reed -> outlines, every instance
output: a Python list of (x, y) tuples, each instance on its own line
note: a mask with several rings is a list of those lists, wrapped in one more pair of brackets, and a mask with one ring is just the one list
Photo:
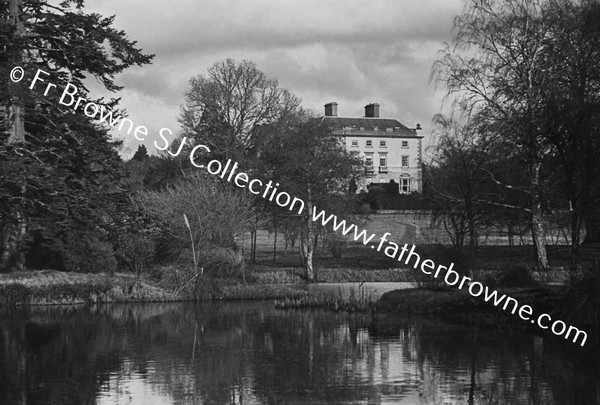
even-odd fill
[(304, 308), (321, 308), (331, 310), (338, 312), (368, 312), (374, 310), (376, 301), (371, 293), (366, 293), (362, 284), (356, 289), (351, 286), (350, 292), (348, 297), (344, 297), (340, 288), (337, 292), (305, 292), (304, 294), (294, 297), (286, 297), (275, 301), (275, 307), (281, 309)]

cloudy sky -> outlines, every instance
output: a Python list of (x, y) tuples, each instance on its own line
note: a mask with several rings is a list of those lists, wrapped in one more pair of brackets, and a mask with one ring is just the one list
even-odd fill
[[(99, 0), (86, 2), (86, 9), (105, 15), (116, 15), (115, 27), (126, 31), (144, 51), (156, 55), (152, 65), (130, 69), (117, 79), (126, 89), (121, 93), (122, 104), (135, 124), (146, 126), (151, 134), (157, 134), (160, 128), (166, 127), (178, 132), (177, 119), (189, 79), (193, 76), (204, 73), (215, 62), (227, 58), (252, 60), (270, 77), (278, 78), (280, 85), (302, 99), (304, 106), (321, 113), (326, 102), (337, 101), (339, 116), (359, 117), (364, 115), (363, 107), (370, 102), (379, 102), (382, 117), (396, 118), (411, 128), (420, 122), (427, 137), (432, 116), (440, 111), (442, 96), (429, 82), (429, 75), (436, 53), (449, 38), (453, 17), (461, 11), (461, 0), (332, 0), (328, 1), (288, 0)], [(130, 156), (137, 147), (139, 142), (130, 137), (124, 141)]]

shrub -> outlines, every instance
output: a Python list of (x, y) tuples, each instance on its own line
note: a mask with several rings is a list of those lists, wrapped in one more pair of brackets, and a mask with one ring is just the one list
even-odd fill
[(146, 269), (148, 265), (153, 260), (156, 245), (153, 239), (142, 234), (128, 234), (122, 241), (119, 251), (119, 256), (131, 271), (139, 277)]
[(327, 237), (325, 241), (326, 248), (332, 255), (336, 259), (342, 259), (344, 251), (347, 247), (348, 243), (347, 239), (343, 236), (336, 233), (330, 233)]
[(569, 287), (564, 296), (562, 308), (560, 312), (561, 317), (565, 320), (579, 323), (583, 325), (591, 325), (598, 326), (600, 323), (600, 275), (597, 270), (593, 271), (587, 271)]
[[(466, 275), (472, 270), (473, 264), (472, 255), (468, 251), (459, 250), (452, 246), (444, 245), (431, 245), (420, 248), (417, 251), (421, 258), (421, 261), (428, 259), (432, 260), (436, 266), (440, 265), (447, 266), (454, 262), (453, 270), (461, 275)], [(411, 268), (407, 274), (409, 281), (411, 281), (419, 288), (431, 289), (435, 290), (448, 288), (443, 276), (436, 278), (431, 275), (423, 273), (419, 268), (415, 269)]]
[(533, 279), (530, 269), (526, 267), (522, 266), (514, 266), (501, 271), (499, 277), (496, 279), (495, 284), (500, 286), (507, 287), (531, 287), (538, 286), (538, 282)]
[(200, 257), (200, 265), (204, 268), (204, 272), (214, 278), (241, 278), (244, 264), (243, 257), (241, 253), (241, 250), (233, 248), (225, 248), (215, 247), (215, 248), (207, 252)]
[(117, 269), (117, 263), (113, 249), (110, 243), (99, 240), (92, 236), (73, 232), (69, 232), (66, 236), (64, 243), (59, 243), (59, 253), (62, 259), (63, 264), (62, 269), (66, 271), (83, 272), (92, 272), (96, 273), (101, 272), (114, 273)]

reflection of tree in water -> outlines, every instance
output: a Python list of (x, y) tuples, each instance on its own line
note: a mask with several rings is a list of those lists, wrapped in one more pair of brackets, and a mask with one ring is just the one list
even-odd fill
[(140, 376), (153, 391), (184, 403), (202, 401), (212, 403), (290, 402), (294, 403), (366, 401), (379, 404), (384, 398), (413, 403), (509, 404), (564, 404), (597, 403), (598, 380), (597, 359), (548, 346), (550, 340), (449, 326), (435, 322), (404, 320), (370, 322), (367, 318), (313, 311), (277, 311), (267, 303), (228, 303), (208, 305), (168, 304), (103, 306), (91, 309), (26, 309), (0, 315), (0, 398), (8, 398), (8, 403), (94, 403), (99, 391), (133, 375)]
[(567, 404), (600, 403), (600, 388), (598, 352), (582, 355), (573, 344), (550, 337), (546, 339), (526, 334), (481, 330), (466, 326), (446, 325), (442, 322), (413, 321), (396, 319), (383, 319), (371, 327), (372, 337), (377, 341), (380, 335), (387, 339), (393, 336), (402, 346), (403, 359), (414, 363), (422, 392), (422, 403), (458, 404)]
[[(99, 351), (95, 348), (103, 345), (87, 325), (89, 318), (84, 323), (78, 313), (67, 309), (50, 312), (44, 318), (46, 322), (38, 322), (39, 317), (32, 318), (29, 309), (12, 310), (9, 317), (2, 316), (0, 339), (0, 398), (8, 404), (14, 403), (25, 404), (54, 404), (73, 403), (88, 404), (95, 403), (94, 398), (104, 376), (111, 370), (118, 370), (120, 363), (120, 356), (111, 354), (110, 350)], [(48, 381), (65, 381), (65, 384), (52, 384)]]

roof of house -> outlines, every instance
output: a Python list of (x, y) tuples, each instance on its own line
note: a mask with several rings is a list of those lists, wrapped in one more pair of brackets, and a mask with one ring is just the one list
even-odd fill
[(374, 127), (376, 126), (380, 128), (399, 128), (402, 130), (408, 130), (410, 129), (397, 120), (393, 119), (374, 117), (351, 118), (347, 117), (327, 116), (322, 117), (323, 122), (330, 123), (331, 126), (336, 128), (351, 127)]
[(333, 129), (339, 129), (354, 128), (358, 130), (363, 127), (363, 131), (375, 131), (373, 127), (377, 127), (378, 131), (385, 131), (386, 128), (394, 128), (394, 133), (398, 134), (400, 132), (404, 137), (409, 136), (422, 137), (417, 134), (416, 129), (409, 128), (404, 125), (395, 119), (372, 117), (355, 118), (331, 116), (321, 116), (321, 122), (328, 125)]

